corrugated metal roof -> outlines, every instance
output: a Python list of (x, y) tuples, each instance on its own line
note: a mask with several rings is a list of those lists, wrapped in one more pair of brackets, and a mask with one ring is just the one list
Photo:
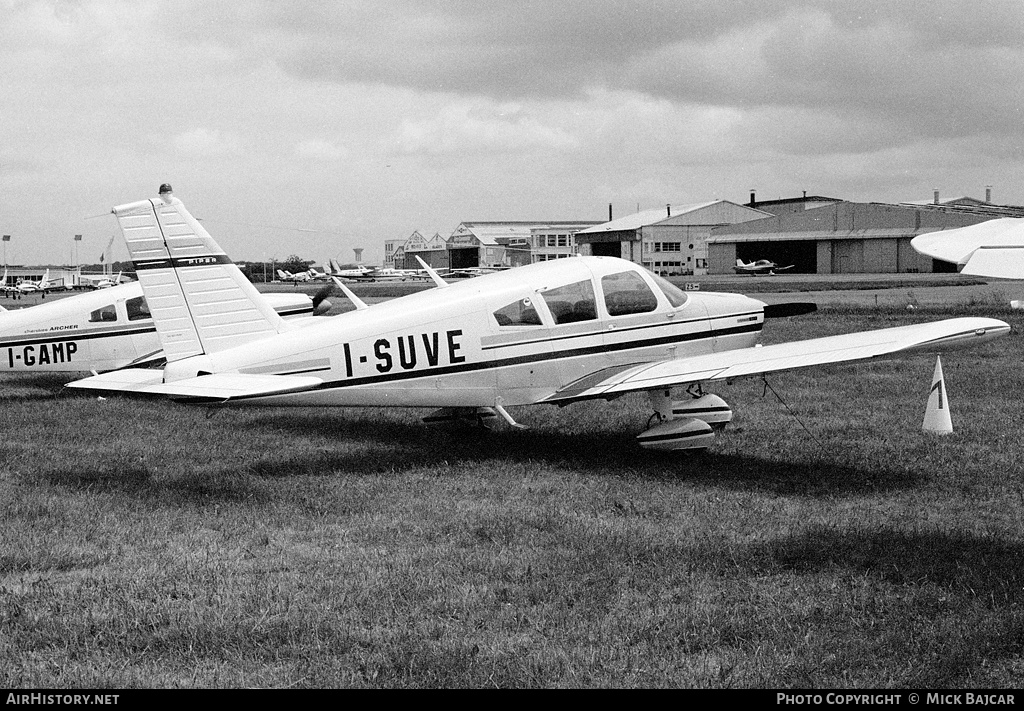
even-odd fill
[(707, 241), (710, 244), (745, 242), (806, 241), (839, 240), (892, 239), (912, 238), (926, 232), (934, 231), (934, 227), (921, 230), (917, 230), (910, 228), (872, 228), (874, 229), (844, 230), (815, 230), (784, 232), (775, 232), (721, 235), (709, 237)]
[(671, 205), (671, 216), (666, 208), (653, 209), (639, 212), (582, 230), (576, 234), (598, 234), (607, 232), (636, 230), (649, 225), (656, 224), (675, 217), (720, 203), (720, 199), (706, 202), (684, 205)]

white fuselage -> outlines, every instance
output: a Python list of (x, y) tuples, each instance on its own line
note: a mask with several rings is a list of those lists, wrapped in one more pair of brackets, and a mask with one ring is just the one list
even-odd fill
[[(165, 368), (165, 382), (195, 376), (198, 372), (314, 375), (324, 380), (319, 388), (299, 393), (253, 398), (251, 404), (458, 407), (525, 404), (537, 402), (566, 385), (603, 368), (751, 346), (757, 339), (763, 323), (763, 303), (737, 294), (677, 293), (674, 307), (652, 276), (637, 265), (613, 258), (580, 258), (532, 265), (406, 296), (328, 319), (298, 335), (287, 332), (258, 341), (258, 347), (245, 345), (172, 363)], [(603, 293), (602, 280), (630, 271), (645, 281), (657, 303), (651, 311), (613, 315)], [(556, 322), (565, 302), (550, 298), (569, 283), (589, 283), (594, 292), (593, 316)], [(502, 308), (524, 302), (536, 311), (537, 323), (503, 325), (494, 314)]]
[[(138, 281), (100, 289), (20, 309), (13, 309), (0, 313), (0, 372), (52, 372), (109, 371), (131, 366), (141, 366), (161, 361), (164, 353)], [(267, 294), (272, 304), (281, 316), (308, 315), (312, 310), (311, 301), (305, 295)]]

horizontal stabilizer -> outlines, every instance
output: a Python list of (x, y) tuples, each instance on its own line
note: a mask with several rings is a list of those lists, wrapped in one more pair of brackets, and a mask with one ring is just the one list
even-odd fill
[(313, 389), (321, 385), (323, 381), (317, 377), (290, 375), (263, 375), (232, 373), (202, 375), (166, 383), (162, 382), (162, 371), (156, 370), (134, 369), (116, 371), (83, 379), (67, 384), (69, 388), (165, 397), (176, 401), (196, 404), (207, 403), (220, 403), (248, 398), (285, 394)]
[(612, 397), (629, 392), (660, 389), (698, 382), (731, 379), (805, 367), (872, 358), (914, 351), (936, 352), (979, 343), (1009, 333), (1009, 325), (997, 319), (974, 317), (953, 319), (765, 346), (760, 346), (692, 357), (677, 358), (627, 367), (617, 366), (593, 373), (566, 386), (547, 398), (543, 402), (565, 403), (577, 400)]

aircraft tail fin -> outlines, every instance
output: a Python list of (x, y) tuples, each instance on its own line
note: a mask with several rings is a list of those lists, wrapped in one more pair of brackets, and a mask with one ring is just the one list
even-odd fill
[(740, 259), (737, 259), (736, 262), (736, 266), (740, 267), (745, 266), (746, 266), (744, 262)]
[(285, 323), (203, 227), (170, 192), (162, 187), (160, 197), (115, 207), (112, 211), (117, 217), (131, 258), (153, 317), (158, 334), (168, 362), (206, 353), (213, 353), (269, 336), (282, 331)]

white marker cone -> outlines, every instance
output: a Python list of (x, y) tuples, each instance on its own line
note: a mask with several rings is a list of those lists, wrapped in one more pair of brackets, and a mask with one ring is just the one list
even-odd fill
[(940, 434), (947, 434), (953, 431), (941, 363), (941, 359), (937, 356), (935, 368), (923, 423), (923, 431)]

